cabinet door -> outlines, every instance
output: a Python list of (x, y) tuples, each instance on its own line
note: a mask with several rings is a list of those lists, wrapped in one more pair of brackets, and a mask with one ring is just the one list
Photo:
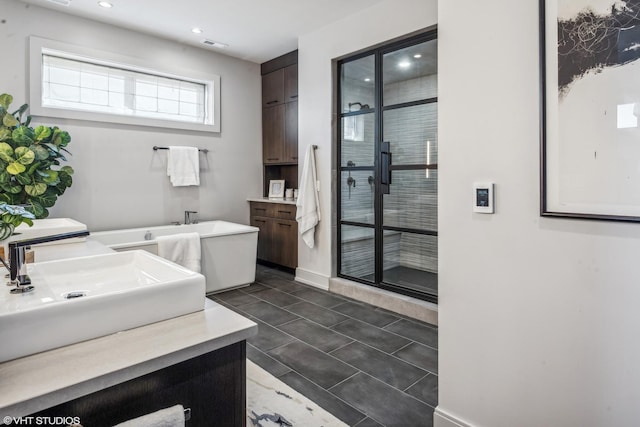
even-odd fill
[(285, 102), (297, 101), (298, 95), (298, 65), (294, 64), (284, 68), (284, 96)]
[(266, 218), (256, 217), (257, 218), (252, 217), (250, 223), (253, 226), (259, 228), (257, 248), (257, 258), (266, 261), (274, 262), (273, 259), (273, 233), (272, 220)]
[(285, 104), (275, 106), (263, 109), (263, 115), (262, 119), (263, 129), (263, 163), (283, 163), (283, 153), (285, 133), (284, 129), (285, 113)]
[(278, 259), (277, 263), (290, 268), (297, 268), (297, 245), (298, 241), (297, 234), (297, 221), (281, 220), (276, 219), (274, 221), (274, 233), (276, 236)]
[(298, 163), (298, 101), (294, 102), (285, 103), (285, 128), (284, 151), (284, 161), (291, 163)]
[(280, 69), (267, 74), (262, 77), (262, 100), (263, 108), (278, 105), (284, 103), (285, 100), (284, 95), (284, 69)]

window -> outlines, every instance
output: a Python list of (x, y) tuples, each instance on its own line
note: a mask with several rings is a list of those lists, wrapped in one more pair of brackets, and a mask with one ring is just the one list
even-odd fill
[(134, 58), (115, 58), (113, 54), (94, 51), (89, 56), (86, 49), (31, 37), (31, 112), (35, 115), (80, 119), (219, 132), (220, 128), (219, 94), (220, 76), (211, 75), (206, 78), (185, 76), (140, 66)]

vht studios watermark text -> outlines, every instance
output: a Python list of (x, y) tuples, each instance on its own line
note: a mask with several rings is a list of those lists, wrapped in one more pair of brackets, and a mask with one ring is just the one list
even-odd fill
[(80, 417), (47, 417), (35, 416), (17, 417), (5, 416), (2, 420), (4, 425), (16, 425), (14, 426), (27, 425), (52, 426), (63, 426), (76, 425), (80, 424)]

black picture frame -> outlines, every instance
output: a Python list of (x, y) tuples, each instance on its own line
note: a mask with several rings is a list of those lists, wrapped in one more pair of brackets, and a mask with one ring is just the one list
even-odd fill
[[(635, 222), (640, 222), (640, 167), (633, 168), (628, 159), (637, 158), (640, 166), (640, 150), (628, 143), (636, 138), (640, 148), (640, 118), (634, 127), (632, 113), (640, 115), (640, 91), (638, 95), (638, 103), (625, 104), (624, 96), (614, 99), (625, 90), (615, 85), (607, 86), (615, 73), (640, 74), (640, 41), (640, 11), (640, 0), (623, 1), (630, 9), (616, 9), (621, 3), (611, 0), (611, 10), (595, 10), (596, 1), (589, 0), (539, 0), (540, 113), (540, 215), (546, 217)], [(590, 41), (588, 45), (581, 44), (585, 39), (585, 28)], [(576, 126), (579, 122), (584, 123), (584, 129)], [(568, 8), (576, 14), (567, 14)], [(621, 38), (623, 24), (625, 33)], [(560, 8), (564, 16), (559, 17)]]

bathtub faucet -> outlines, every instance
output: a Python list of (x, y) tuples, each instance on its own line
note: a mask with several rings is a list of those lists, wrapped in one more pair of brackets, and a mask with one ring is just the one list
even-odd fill
[(191, 218), (191, 214), (195, 214), (199, 213), (197, 211), (193, 211), (185, 210), (184, 223), (185, 225), (189, 224), (193, 224), (197, 223), (197, 220), (192, 220)]
[(88, 236), (91, 233), (87, 230), (84, 231), (64, 233), (10, 242), (8, 246), (9, 256), (9, 262), (10, 280), (9, 285), (16, 287), (9, 292), (14, 293), (23, 293), (32, 291), (34, 287), (30, 286), (31, 282), (29, 276), (25, 274), (20, 274), (25, 260), (25, 251), (33, 245), (68, 239)]

